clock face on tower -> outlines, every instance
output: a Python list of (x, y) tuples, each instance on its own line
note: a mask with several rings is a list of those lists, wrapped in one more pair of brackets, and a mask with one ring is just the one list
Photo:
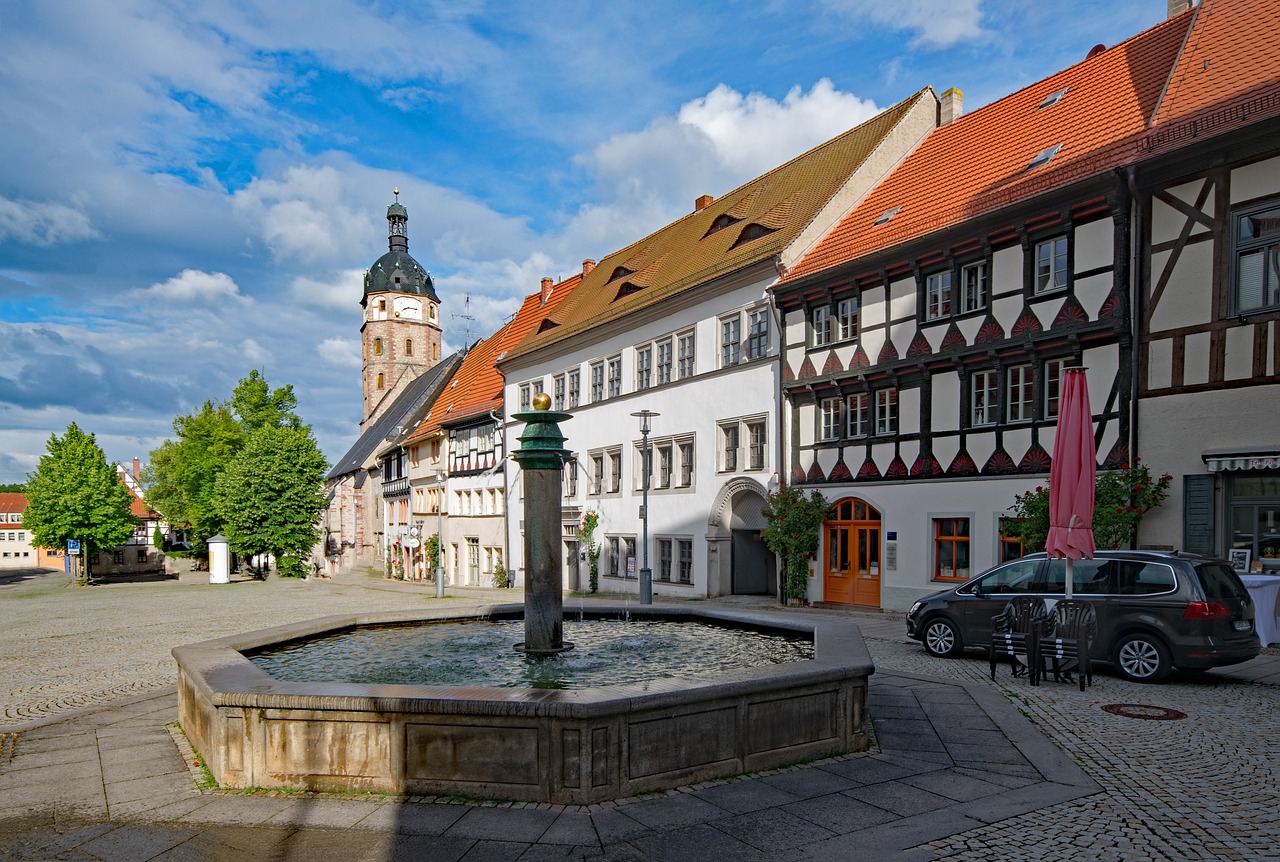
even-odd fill
[(422, 309), (421, 302), (415, 299), (403, 298), (397, 298), (394, 303), (395, 316), (402, 319), (422, 320)]

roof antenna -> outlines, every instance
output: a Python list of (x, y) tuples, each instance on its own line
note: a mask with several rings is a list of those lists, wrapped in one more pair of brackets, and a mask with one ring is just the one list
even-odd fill
[(476, 319), (470, 312), (470, 296), (467, 294), (464, 301), (464, 313), (450, 315), (456, 319), (462, 319), (468, 321), (466, 328), (466, 340), (464, 344), (465, 349), (469, 350), (471, 343), (471, 325)]

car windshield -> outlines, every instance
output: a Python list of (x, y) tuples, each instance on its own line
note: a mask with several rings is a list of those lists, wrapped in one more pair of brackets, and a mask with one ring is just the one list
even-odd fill
[(1207, 600), (1217, 600), (1248, 599), (1248, 593), (1234, 571), (1224, 563), (1203, 563), (1195, 566)]

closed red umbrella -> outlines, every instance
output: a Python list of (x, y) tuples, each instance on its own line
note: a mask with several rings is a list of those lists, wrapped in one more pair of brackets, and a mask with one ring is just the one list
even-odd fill
[(1066, 558), (1065, 598), (1072, 598), (1073, 559), (1092, 558), (1095, 552), (1092, 524), (1095, 501), (1096, 455), (1091, 408), (1084, 368), (1072, 368), (1065, 371), (1062, 378), (1060, 405), (1050, 476), (1049, 529), (1045, 548), (1049, 558)]

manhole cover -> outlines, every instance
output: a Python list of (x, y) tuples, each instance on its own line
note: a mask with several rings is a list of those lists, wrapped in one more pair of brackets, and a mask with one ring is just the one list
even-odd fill
[(1130, 704), (1111, 704), (1100, 707), (1106, 712), (1128, 718), (1151, 720), (1179, 720), (1187, 717), (1185, 713), (1174, 709), (1150, 705)]

